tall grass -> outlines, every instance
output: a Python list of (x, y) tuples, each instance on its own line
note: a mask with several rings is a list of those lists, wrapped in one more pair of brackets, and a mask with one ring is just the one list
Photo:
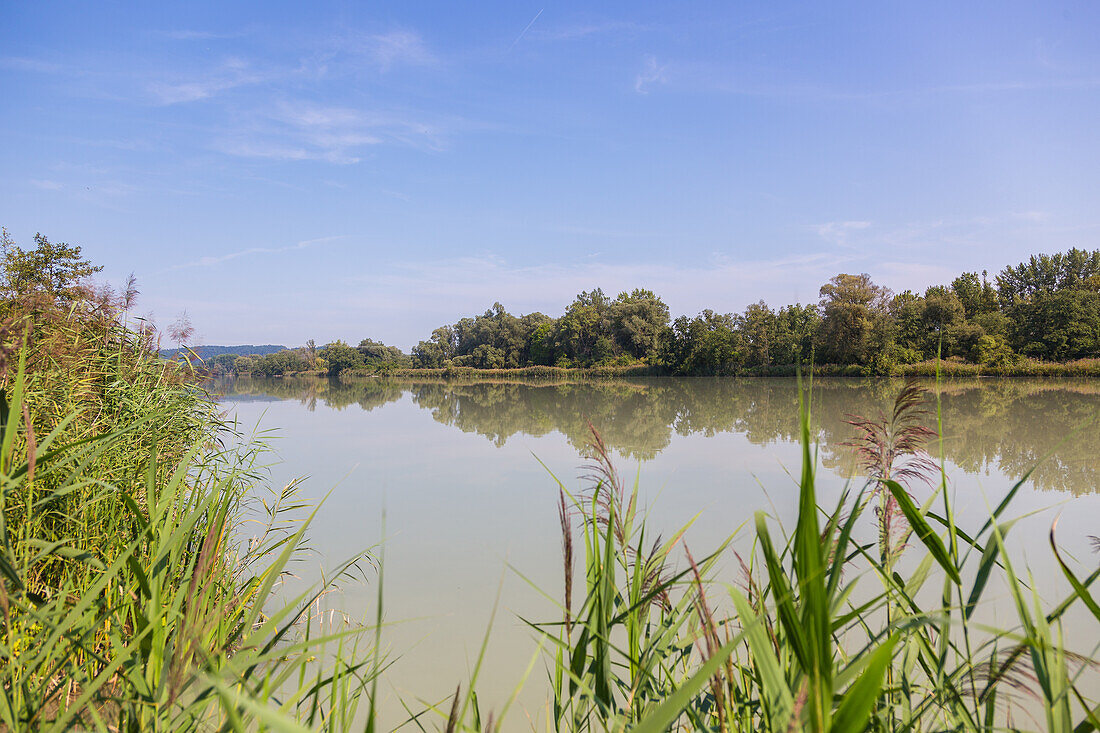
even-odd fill
[(294, 484), (262, 505), (263, 531), (250, 539), (238, 524), (258, 482), (262, 446), (240, 441), (178, 367), (155, 358), (145, 335), (125, 327), (118, 318), (71, 310), (67, 318), (28, 323), (18, 365), (11, 365), (0, 392), (0, 722), (8, 730), (63, 730), (75, 727), (114, 731), (300, 729), (348, 730), (375, 716), (369, 692), (379, 661), (369, 627), (312, 616), (315, 601), (357, 566), (359, 557), (328, 572), (325, 585), (288, 597), (279, 590), (289, 561), (301, 549), (308, 522)]

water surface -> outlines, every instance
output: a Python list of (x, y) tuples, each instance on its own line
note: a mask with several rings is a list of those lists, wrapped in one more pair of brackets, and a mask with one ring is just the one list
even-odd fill
[[(583, 488), (593, 427), (612, 450), (622, 475), (637, 479), (654, 528), (666, 534), (695, 519), (685, 539), (697, 555), (717, 546), (761, 509), (789, 523), (796, 505), (799, 463), (797, 386), (787, 379), (656, 379), (565, 383), (455, 382), (424, 380), (283, 378), (272, 380), (238, 380), (221, 385), (223, 404), (244, 426), (275, 430), (274, 445), (282, 462), (271, 469), (275, 485), (306, 475), (305, 493), (317, 498), (332, 490), (313, 526), (309, 541), (318, 556), (301, 564), (297, 574), (314, 579), (319, 569), (385, 539), (385, 594), (388, 646), (399, 656), (387, 678), (388, 695), (437, 702), (466, 680), (476, 658), (496, 598), (499, 606), (480, 688), (486, 705), (500, 707), (535, 652), (532, 634), (518, 618), (555, 619), (555, 608), (535, 587), (559, 598), (562, 584), (556, 477), (571, 491)], [(1066, 550), (1095, 567), (1088, 536), (1099, 533), (1100, 439), (1088, 422), (1100, 412), (1100, 382), (1069, 380), (985, 380), (926, 385), (937, 395), (943, 427), (943, 444), (929, 447), (943, 457), (962, 526), (978, 525), (1001, 495), (1032, 470), (1011, 515), (1044, 510), (1014, 528), (1020, 560), (1035, 569), (1038, 587), (1054, 599), (1061, 590), (1046, 541), (1051, 521), (1061, 511), (1058, 535)], [(860, 482), (848, 442), (853, 436), (852, 415), (872, 417), (890, 409), (901, 381), (833, 379), (814, 383), (812, 407), (822, 503), (834, 502), (847, 481)], [(372, 614), (375, 576), (350, 584), (325, 602), (359, 617)], [(520, 703), (529, 709), (539, 706), (544, 672), (540, 662)], [(720, 571), (734, 580), (732, 557)], [(935, 426), (935, 400), (927, 421)]]

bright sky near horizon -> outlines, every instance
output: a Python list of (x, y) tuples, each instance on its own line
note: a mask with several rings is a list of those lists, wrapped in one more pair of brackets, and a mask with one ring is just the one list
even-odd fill
[(555, 316), (582, 290), (652, 288), (679, 314), (742, 310), (749, 302), (816, 302), (819, 285), (838, 272), (865, 272), (896, 291), (946, 282), (962, 270), (998, 270), (1033, 253), (1100, 247), (1100, 2), (550, 3), (540, 2), (3, 3), (0, 14), (0, 221), (25, 248), (36, 231), (82, 247), (115, 284), (134, 270), (142, 292), (139, 312), (151, 311), (162, 326), (187, 308), (204, 344), (300, 343), (373, 338), (407, 349), (440, 325), (500, 303), (516, 314), (539, 310)]

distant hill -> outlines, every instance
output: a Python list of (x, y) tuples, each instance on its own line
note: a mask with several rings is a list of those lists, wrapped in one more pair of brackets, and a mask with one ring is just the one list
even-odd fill
[[(221, 354), (235, 354), (241, 356), (260, 356), (285, 350), (288, 348), (282, 345), (246, 345), (230, 346), (207, 345), (190, 347), (192, 351), (205, 361)], [(165, 358), (173, 358), (181, 349), (160, 349), (160, 355)]]

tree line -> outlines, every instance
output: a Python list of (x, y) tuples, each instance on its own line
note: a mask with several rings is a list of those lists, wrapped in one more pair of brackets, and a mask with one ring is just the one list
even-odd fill
[[(484, 313), (439, 327), (407, 353), (367, 337), (354, 346), (340, 341), (320, 346), (311, 340), (304, 346), (259, 356), (219, 354), (206, 363), (210, 370), (271, 376), (324, 369), (329, 375), (362, 368), (381, 373), (401, 369), (447, 368), (506, 369), (536, 366), (574, 367), (646, 365), (656, 372), (680, 375), (722, 375), (765, 372), (775, 368), (809, 363), (850, 367), (866, 373), (888, 373), (896, 366), (943, 358), (996, 368), (1009, 367), (1027, 359), (1058, 363), (1100, 357), (1100, 252), (1073, 248), (1064, 253), (1035, 255), (994, 275), (965, 271), (948, 284), (895, 294), (863, 274), (839, 274), (820, 287), (818, 303), (786, 305), (776, 310), (761, 300), (738, 314), (710, 311), (671, 319), (668, 306), (651, 290), (637, 289), (610, 297), (600, 289), (580, 293), (557, 319), (538, 312), (515, 316), (498, 303)], [(36, 235), (34, 249), (22, 250), (3, 229), (0, 233), (0, 302), (32, 304), (40, 299), (87, 303), (94, 310), (118, 299), (127, 310), (137, 292), (132, 275), (121, 292), (88, 286), (87, 278), (102, 270), (82, 257), (80, 249)], [(189, 322), (176, 330), (190, 334)]]
[(438, 328), (409, 353), (366, 339), (355, 348), (341, 342), (280, 357), (305, 362), (311, 353), (320, 357), (331, 374), (347, 369), (448, 368), (508, 369), (534, 366), (581, 367), (646, 364), (663, 373), (682, 375), (726, 375), (766, 371), (770, 368), (811, 363), (855, 367), (866, 373), (887, 373), (896, 366), (943, 358), (994, 367), (1008, 367), (1025, 359), (1062, 362), (1100, 356), (1100, 251), (1073, 249), (1063, 253), (1035, 255), (994, 275), (965, 271), (948, 284), (931, 286), (922, 293), (907, 290), (898, 294), (873, 282), (868, 274), (839, 274), (820, 287), (818, 303), (785, 305), (776, 310), (763, 301), (749, 305), (741, 314), (710, 311), (671, 319), (668, 306), (652, 290), (638, 289), (609, 297), (600, 288), (580, 293), (557, 319), (539, 312), (513, 316), (499, 302), (483, 313)]
[(258, 358), (219, 356), (214, 361), (217, 369), (270, 375), (321, 368), (332, 374), (359, 369), (383, 372), (399, 369), (507, 369), (538, 366), (577, 367), (646, 365), (656, 372), (677, 375), (725, 375), (763, 373), (800, 364), (835, 365), (868, 374), (889, 373), (894, 367), (942, 358), (994, 368), (1010, 368), (1028, 359), (1058, 363), (1100, 356), (1100, 252), (1075, 249), (1063, 253), (1035, 255), (990, 277), (988, 272), (964, 272), (948, 284), (897, 293), (873, 282), (868, 274), (839, 274), (820, 287), (818, 303), (788, 305), (775, 309), (760, 300), (739, 313), (721, 313), (708, 309), (694, 316), (671, 318), (668, 306), (651, 290), (637, 289), (610, 297), (599, 288), (582, 293), (556, 318), (538, 312), (513, 316), (499, 302), (483, 313), (437, 328), (408, 353), (366, 338), (355, 347), (340, 341), (318, 348), (314, 344)]

